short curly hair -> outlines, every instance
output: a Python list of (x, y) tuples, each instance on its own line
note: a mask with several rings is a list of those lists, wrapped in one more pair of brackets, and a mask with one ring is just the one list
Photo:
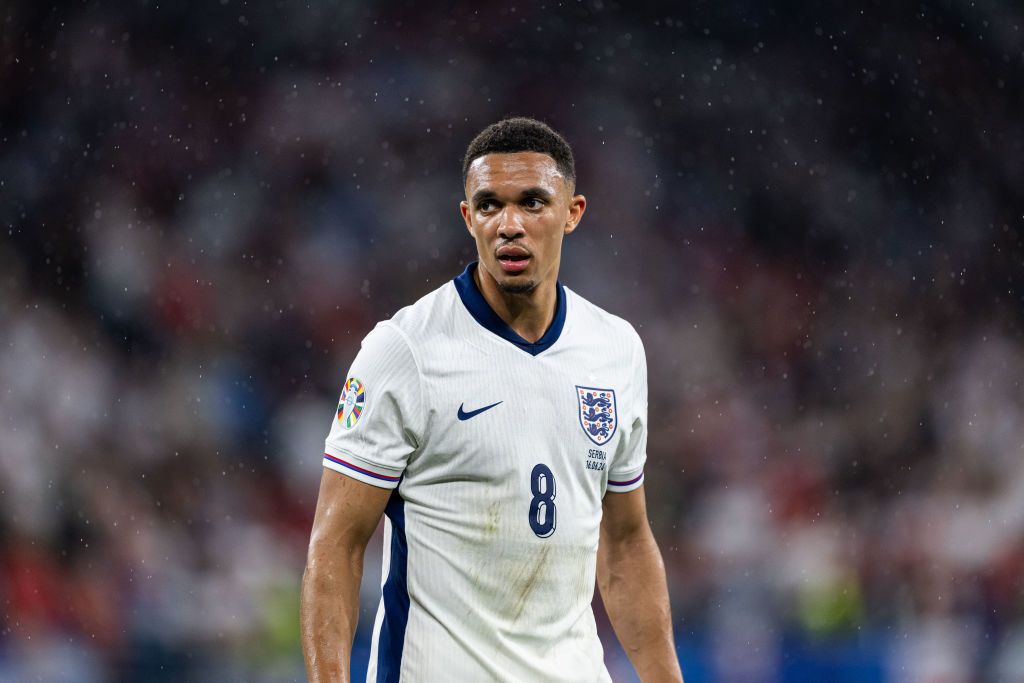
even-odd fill
[(571, 189), (575, 186), (576, 177), (573, 154), (570, 146), (563, 137), (543, 122), (528, 117), (512, 117), (493, 123), (479, 133), (469, 145), (464, 156), (462, 172), (463, 184), (467, 181), (469, 166), (476, 159), (490, 153), (536, 152), (546, 154), (554, 160), (559, 171), (563, 176)]

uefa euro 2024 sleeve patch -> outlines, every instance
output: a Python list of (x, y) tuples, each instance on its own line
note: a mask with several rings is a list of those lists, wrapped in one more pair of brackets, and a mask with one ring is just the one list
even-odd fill
[(337, 411), (337, 419), (345, 429), (350, 429), (355, 426), (364, 409), (366, 397), (365, 386), (359, 378), (349, 377), (346, 382), (343, 389)]
[(578, 396), (579, 414), (580, 423), (588, 438), (600, 447), (610, 441), (615, 432), (617, 425), (617, 408), (614, 390), (589, 387), (576, 386)]

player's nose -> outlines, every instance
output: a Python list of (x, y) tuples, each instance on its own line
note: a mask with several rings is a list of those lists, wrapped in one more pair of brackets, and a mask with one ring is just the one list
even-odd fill
[(523, 227), (520, 214), (515, 207), (505, 207), (501, 215), (501, 221), (498, 230), (498, 235), (504, 239), (514, 239), (523, 235), (525, 231)]

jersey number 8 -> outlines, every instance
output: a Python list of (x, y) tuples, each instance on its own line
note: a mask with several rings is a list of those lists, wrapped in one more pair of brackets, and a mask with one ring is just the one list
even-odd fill
[(529, 523), (534, 533), (541, 538), (545, 538), (554, 533), (556, 525), (556, 507), (554, 501), (556, 490), (555, 480), (550, 469), (545, 464), (536, 464), (531, 473), (531, 484), (532, 498), (529, 511)]

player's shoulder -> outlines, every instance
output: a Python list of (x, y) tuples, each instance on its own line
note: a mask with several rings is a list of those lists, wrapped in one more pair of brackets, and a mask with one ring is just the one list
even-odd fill
[(624, 318), (606, 310), (567, 287), (563, 286), (566, 295), (568, 307), (575, 319), (574, 324), (579, 324), (583, 330), (593, 330), (604, 336), (612, 336), (619, 344), (639, 344), (642, 348), (642, 339), (632, 324)]
[(438, 333), (451, 320), (451, 308), (456, 294), (453, 286), (449, 281), (445, 284), (426, 294), (413, 303), (401, 308), (389, 318), (378, 323), (378, 328), (388, 328), (411, 343), (418, 343)]

